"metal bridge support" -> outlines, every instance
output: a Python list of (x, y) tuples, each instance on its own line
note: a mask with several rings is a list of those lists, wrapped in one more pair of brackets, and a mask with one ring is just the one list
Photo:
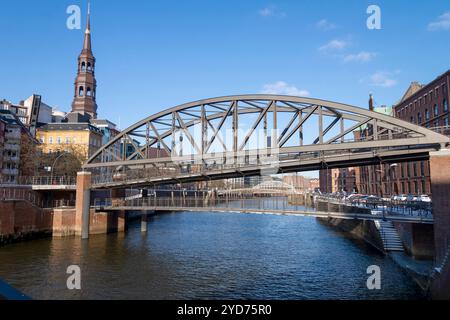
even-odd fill
[(76, 235), (81, 235), (82, 239), (89, 239), (90, 217), (90, 203), (91, 181), (91, 172), (79, 172), (77, 175), (76, 203), (76, 205), (75, 231)]
[(435, 248), (435, 266), (438, 274), (433, 285), (432, 290), (433, 297), (438, 298), (450, 299), (450, 268), (447, 254), (450, 247), (450, 149), (443, 149), (439, 151), (430, 153), (430, 172), (433, 206), (434, 226)]

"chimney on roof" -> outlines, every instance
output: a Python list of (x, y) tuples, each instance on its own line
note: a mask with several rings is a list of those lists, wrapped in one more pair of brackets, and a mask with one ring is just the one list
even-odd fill
[(369, 109), (370, 111), (374, 111), (374, 104), (373, 97), (372, 93), (370, 93), (369, 98)]

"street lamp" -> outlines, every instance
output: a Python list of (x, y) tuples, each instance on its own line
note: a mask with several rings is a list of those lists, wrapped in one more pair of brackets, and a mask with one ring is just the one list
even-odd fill
[(65, 151), (66, 152), (63, 152), (57, 156), (53, 162), (52, 166), (50, 168), (51, 173), (50, 178), (50, 183), (54, 182), (53, 181), (53, 176), (54, 168), (56, 164), (59, 159), (66, 155), (69, 155), (69, 153)]

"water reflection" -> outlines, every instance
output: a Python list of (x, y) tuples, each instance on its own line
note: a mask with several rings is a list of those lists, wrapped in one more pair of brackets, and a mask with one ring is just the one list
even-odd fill
[[(149, 219), (148, 233), (140, 233), (140, 222), (132, 223), (128, 232), (104, 236), (93, 236), (87, 242), (74, 238), (41, 240), (8, 246), (0, 249), (0, 277), (32, 297), (38, 299), (251, 299), (409, 299), (422, 297), (419, 289), (393, 262), (362, 242), (351, 238), (343, 233), (335, 231), (311, 218), (292, 216), (262, 215), (225, 213), (174, 213), (155, 216)], [(72, 264), (79, 265), (82, 271), (82, 291), (70, 291), (66, 289), (67, 267)], [(374, 264), (379, 265), (382, 271), (382, 291), (370, 291), (366, 289), (367, 267)]]

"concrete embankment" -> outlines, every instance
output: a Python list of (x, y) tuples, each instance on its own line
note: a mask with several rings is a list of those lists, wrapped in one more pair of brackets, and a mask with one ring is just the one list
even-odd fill
[(317, 218), (318, 221), (324, 224), (348, 233), (354, 236), (367, 242), (380, 251), (384, 253), (383, 244), (382, 240), (376, 227), (374, 221), (366, 220), (350, 220), (335, 218)]
[[(332, 227), (348, 233), (370, 244), (381, 252), (387, 254), (427, 293), (430, 281), (430, 276), (432, 272), (434, 251), (434, 234), (432, 225), (397, 222), (393, 224), (400, 238), (406, 253), (402, 252), (386, 252), (384, 248), (383, 240), (377, 227), (374, 221), (352, 220), (346, 220), (338, 218), (316, 218), (321, 222)], [(353, 213), (358, 212), (370, 214), (371, 209), (348, 206), (344, 204), (330, 203), (322, 201), (317, 201), (316, 206), (317, 210), (325, 210), (337, 212), (342, 212)]]
[(393, 261), (403, 269), (405, 273), (409, 275), (418, 285), (426, 294), (428, 289), (430, 276), (433, 264), (431, 260), (417, 260), (403, 252), (386, 252), (383, 248), (383, 242), (374, 221), (352, 220), (345, 220), (337, 218), (317, 218), (317, 220), (326, 225), (348, 233), (357, 238), (365, 241), (381, 252), (388, 255)]

